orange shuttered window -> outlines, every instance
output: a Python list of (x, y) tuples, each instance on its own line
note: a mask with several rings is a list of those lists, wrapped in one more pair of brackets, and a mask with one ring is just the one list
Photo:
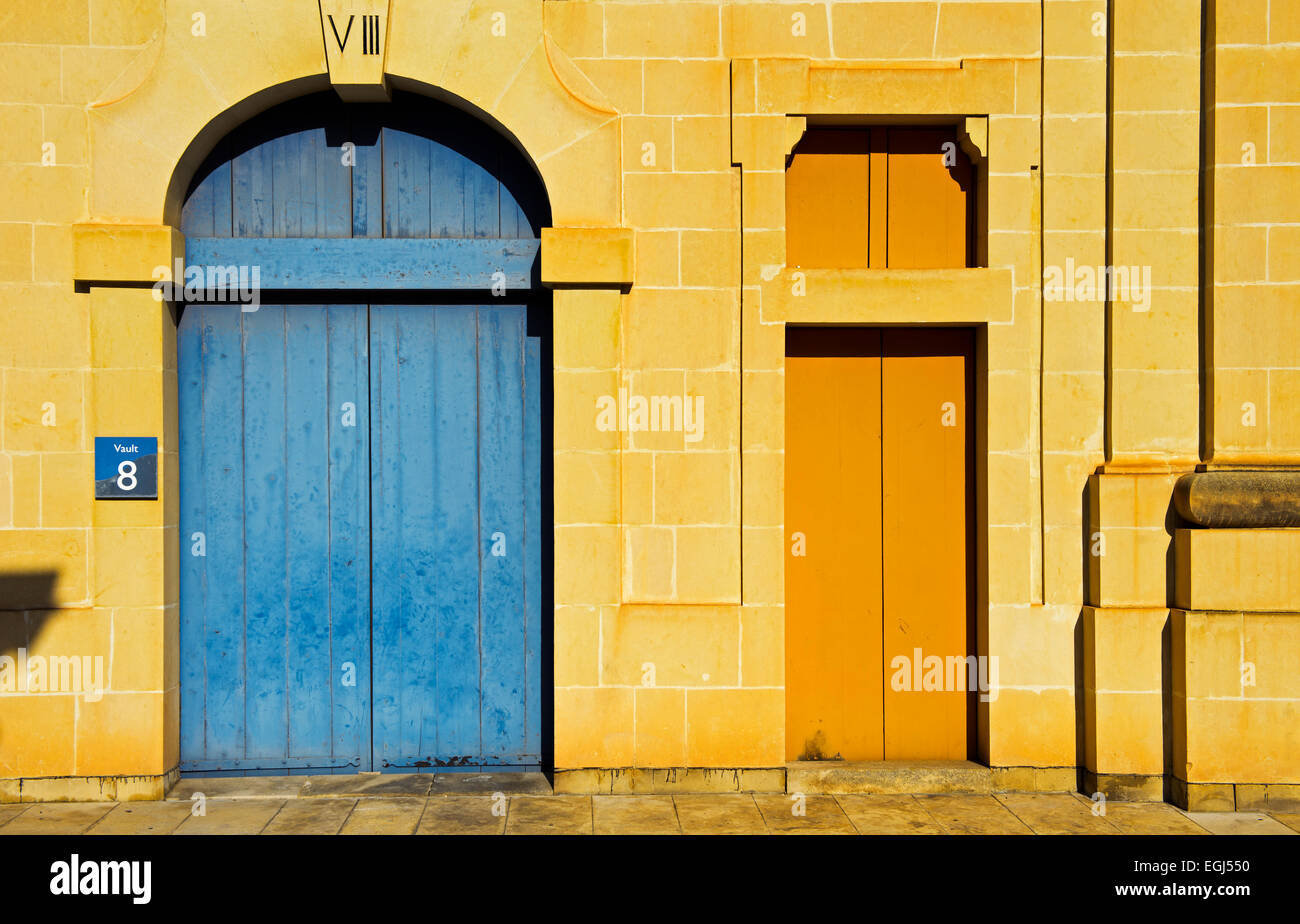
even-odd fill
[(870, 134), (867, 130), (835, 129), (831, 130), (809, 130), (796, 148), (786, 173), (787, 229), (787, 265), (805, 267), (868, 267), (869, 152)]
[(937, 268), (971, 266), (974, 173), (952, 127), (887, 127), (866, 128), (811, 128), (795, 148), (786, 172), (786, 265), (807, 268)]

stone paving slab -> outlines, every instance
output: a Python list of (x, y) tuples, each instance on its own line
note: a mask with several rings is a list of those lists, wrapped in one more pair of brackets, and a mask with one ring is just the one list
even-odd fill
[(993, 772), (987, 767), (966, 760), (916, 760), (903, 764), (893, 761), (832, 761), (794, 761), (786, 765), (788, 792), (831, 794), (910, 794), (919, 792), (940, 793), (991, 793)]
[(927, 794), (914, 796), (917, 801), (943, 828), (947, 834), (964, 835), (995, 834), (1028, 835), (1034, 832), (1002, 803), (992, 796), (972, 795)]
[(189, 815), (180, 825), (174, 833), (185, 835), (219, 834), (226, 835), (245, 835), (260, 834), (283, 805), (285, 800), (277, 799), (221, 799), (207, 798), (203, 815)]
[(190, 801), (195, 794), (202, 794), (205, 798), (240, 799), (297, 798), (307, 776), (275, 776), (243, 777), (214, 777), (206, 778), (182, 777), (166, 795), (168, 801)]
[(339, 798), (335, 799), (296, 799), (286, 801), (280, 810), (271, 820), (262, 833), (269, 835), (297, 835), (320, 834), (329, 835), (338, 834), (356, 804), (356, 800)]
[(841, 808), (860, 835), (945, 834), (944, 829), (917, 801), (912, 795), (845, 794), (836, 796)]
[(30, 804), (18, 803), (10, 803), (6, 804), (0, 804), (0, 828), (30, 807)]
[(1272, 817), (1293, 830), (1300, 832), (1300, 813), (1279, 813), (1273, 812)]
[(316, 797), (336, 797), (347, 798), (370, 797), (424, 797), (428, 795), (435, 779), (432, 774), (392, 774), (368, 773), (351, 775), (326, 775), (305, 777), (298, 795), (303, 798)]
[(856, 834), (856, 829), (833, 795), (805, 795), (800, 802), (788, 794), (758, 794), (753, 797), (768, 828), (773, 834)]
[(1209, 835), (1209, 831), (1194, 822), (1176, 807), (1165, 803), (1119, 803), (1109, 800), (1106, 805), (1106, 817), (1122, 834), (1159, 835)]
[(431, 795), (491, 795), (498, 792), (509, 795), (552, 795), (552, 787), (545, 775), (539, 772), (503, 772), (499, 773), (442, 773), (434, 775)]
[(678, 795), (673, 797), (682, 833), (689, 835), (726, 835), (769, 834), (762, 815), (751, 794), (734, 794), (712, 795), (702, 794), (698, 795)]
[(594, 834), (655, 835), (681, 834), (681, 828), (672, 796), (660, 795), (639, 796), (635, 795), (598, 795), (592, 797)]
[(1222, 835), (1295, 835), (1300, 833), (1277, 820), (1263, 813), (1251, 812), (1187, 812), (1187, 817), (1199, 825), (1212, 833)]
[(115, 808), (115, 803), (32, 803), (27, 809), (0, 828), (0, 834), (22, 834), (45, 835), (80, 834)]
[(157, 835), (173, 833), (191, 813), (192, 807), (189, 803), (164, 801), (160, 802), (132, 802), (115, 804), (113, 809), (84, 833), (93, 835)]
[(592, 819), (591, 796), (552, 796), (546, 797), (520, 796), (511, 798), (506, 831), (510, 834), (591, 834), (593, 830)]
[(416, 833), (422, 835), (500, 835), (505, 833), (509, 805), (507, 801), (482, 796), (448, 795), (436, 795), (429, 798)]
[(1003, 793), (994, 797), (1036, 834), (1077, 835), (1111, 835), (1119, 833), (1119, 829), (1104, 816), (1094, 813), (1094, 803), (1077, 794), (1065, 793)]
[(346, 835), (377, 834), (413, 834), (417, 828), (425, 808), (426, 799), (418, 797), (393, 797), (389, 798), (358, 799), (340, 833)]

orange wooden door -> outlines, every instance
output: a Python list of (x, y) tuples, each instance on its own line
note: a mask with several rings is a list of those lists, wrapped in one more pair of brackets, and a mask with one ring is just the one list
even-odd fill
[[(971, 752), (975, 699), (967, 690), (967, 658), (974, 650), (970, 531), (972, 502), (973, 337), (967, 329), (787, 329), (785, 506), (787, 759), (964, 759)], [(901, 676), (895, 659), (901, 656), (907, 666)]]
[(884, 723), (884, 752), (887, 759), (965, 759), (972, 747), (974, 697), (968, 691), (968, 656), (975, 652), (971, 587), (972, 431), (969, 420), (973, 388), (973, 337), (968, 329), (886, 329), (882, 340), (882, 488)]
[(880, 461), (880, 331), (865, 329), (793, 329), (787, 329), (785, 494), (786, 552), (786, 659), (787, 759), (875, 760), (883, 758)]

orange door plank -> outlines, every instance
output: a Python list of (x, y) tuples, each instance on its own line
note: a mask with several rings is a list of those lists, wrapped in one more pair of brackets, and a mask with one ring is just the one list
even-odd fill
[(797, 146), (786, 172), (786, 263), (790, 266), (814, 268), (863, 267), (868, 266), (868, 132), (860, 129), (810, 129)]
[[(872, 330), (791, 329), (787, 329), (785, 495), (786, 553), (786, 681), (787, 759), (879, 760), (883, 756), (882, 726), (880, 488), (880, 332)], [(792, 555), (796, 534), (803, 534), (806, 556)]]
[(888, 128), (877, 127), (870, 130), (870, 162), (869, 179), (870, 187), (869, 210), (869, 268), (886, 268), (888, 264), (888, 164)]
[[(957, 146), (955, 133), (951, 129), (925, 128), (889, 128), (888, 202), (888, 267), (893, 268), (963, 267), (967, 265), (968, 229), (967, 201), (972, 181), (971, 166), (966, 156)], [(952, 144), (952, 166), (945, 166), (944, 147), (947, 142)]]
[[(886, 759), (966, 759), (973, 695), (967, 692), (966, 662), (956, 663), (974, 652), (968, 533), (971, 506), (971, 431), (968, 415), (972, 406), (973, 342), (969, 330), (885, 330), (882, 342), (882, 431), (884, 636), (884, 750)], [(939, 689), (927, 689), (927, 669), (934, 669), (932, 658), (940, 659)]]

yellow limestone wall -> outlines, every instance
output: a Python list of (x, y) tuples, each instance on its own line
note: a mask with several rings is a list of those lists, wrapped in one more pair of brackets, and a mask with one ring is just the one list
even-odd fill
[[(1176, 579), (1168, 507), (1173, 480), (1198, 465), (1300, 464), (1300, 201), (1300, 0), (1243, 0), (1209, 5), (1208, 46), (1195, 0), (1047, 0), (1043, 2), (584, 2), (580, 0), (390, 0), (385, 66), (390, 84), (455, 95), (481, 110), (516, 138), (547, 184), (556, 230), (543, 236), (543, 277), (555, 290), (555, 761), (557, 769), (780, 768), (784, 749), (783, 327), (787, 323), (959, 323), (979, 328), (981, 412), (977, 439), (979, 651), (1000, 658), (1000, 695), (981, 707), (978, 756), (1015, 785), (1073, 785), (1078, 767), (1100, 788), (1160, 798), (1163, 777), (1208, 785), (1300, 783), (1300, 675), (1272, 676), (1229, 697), (1189, 666), (1229, 662), (1254, 638), (1290, 655), (1266, 662), (1284, 672), (1300, 653), (1300, 620), (1237, 615), (1229, 629), (1172, 595)], [(267, 105), (330, 85), (315, 4), (51, 0), (8, 22), (0, 44), (0, 583), (0, 651), (104, 656), (106, 694), (94, 703), (73, 695), (0, 693), (0, 799), (156, 796), (178, 763), (175, 321), (146, 288), (89, 285), (106, 279), (142, 284), (182, 246), (174, 230), (184, 183), (216, 137)], [(960, 125), (979, 172), (987, 235), (981, 268), (926, 271), (788, 270), (784, 256), (784, 163), (808, 119), (943, 117)], [(158, 502), (97, 504), (88, 496), (94, 435), (157, 432), (164, 461)], [(1148, 305), (1048, 299), (1040, 280), (1065, 263), (1150, 267)], [(598, 400), (626, 395), (701, 397), (700, 435), (599, 429)], [(1300, 598), (1262, 595), (1248, 561), (1214, 587), (1244, 612), (1266, 597), (1270, 613), (1300, 612)], [(618, 786), (611, 774), (573, 774), (573, 786)], [(1177, 690), (1161, 659), (1186, 655)], [(1277, 703), (1261, 725), (1251, 697)]]

